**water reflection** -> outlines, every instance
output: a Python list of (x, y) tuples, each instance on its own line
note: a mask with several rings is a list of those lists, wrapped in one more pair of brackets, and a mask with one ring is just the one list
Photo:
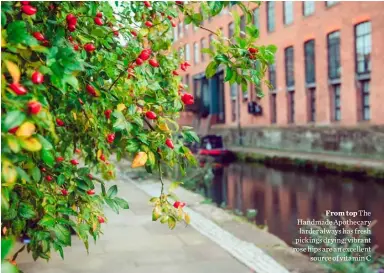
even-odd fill
[(233, 164), (228, 167), (215, 170), (214, 180), (207, 192), (208, 197), (219, 205), (225, 204), (228, 209), (240, 211), (245, 215), (248, 209), (257, 209), (257, 214), (255, 218), (257, 224), (268, 224), (268, 230), (290, 244), (297, 233), (296, 222), (297, 218), (306, 219), (320, 219), (325, 210), (338, 211), (355, 211), (364, 209), (373, 213), (371, 219), (365, 217), (364, 220), (371, 220), (376, 219), (378, 221), (373, 230), (374, 242), (379, 245), (379, 251), (384, 253), (384, 185), (368, 181), (362, 182), (339, 176), (327, 175), (316, 175), (291, 171), (281, 171), (254, 164)]

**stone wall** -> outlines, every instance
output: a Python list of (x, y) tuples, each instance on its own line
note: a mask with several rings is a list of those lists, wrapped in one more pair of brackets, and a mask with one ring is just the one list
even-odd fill
[[(264, 127), (242, 128), (243, 142), (243, 146), (248, 147), (283, 150), (301, 152), (315, 152), (358, 157), (384, 159), (384, 126), (373, 126), (361, 128), (325, 127), (301, 127)], [(227, 146), (239, 145), (239, 133), (238, 128), (211, 128), (210, 133), (222, 135)]]

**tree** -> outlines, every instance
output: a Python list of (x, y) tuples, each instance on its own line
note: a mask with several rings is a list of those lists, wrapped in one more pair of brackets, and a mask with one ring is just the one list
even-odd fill
[[(196, 160), (184, 143), (199, 140), (190, 127), (179, 128), (175, 120), (186, 105), (193, 104), (194, 96), (186, 92), (187, 86), (183, 85), (177, 71), (187, 69), (190, 64), (182, 59), (172, 48), (172, 30), (177, 16), (183, 16), (185, 23), (200, 27), (203, 20), (216, 15), (230, 5), (239, 5), (249, 21), (244, 33), (240, 33), (240, 19), (235, 11), (235, 34), (230, 41), (218, 31), (205, 29), (216, 36), (211, 48), (203, 50), (213, 58), (206, 70), (207, 77), (212, 77), (220, 65), (226, 68), (225, 81), (241, 84), (245, 90), (249, 82), (260, 83), (268, 65), (274, 61), (275, 46), (254, 46), (259, 31), (253, 26), (251, 12), (240, 2), (134, 2), (116, 2), (114, 6), (107, 2), (22, 2), (2, 2), (1, 22), (2, 28), (2, 81), (1, 90), (2, 132), (2, 237), (8, 247), (10, 238), (22, 238), (34, 258), (49, 259), (52, 248), (63, 256), (63, 248), (71, 244), (71, 229), (88, 246), (89, 235), (96, 241), (105, 220), (102, 208), (105, 203), (116, 212), (129, 207), (127, 201), (117, 196), (118, 190), (115, 184), (107, 189), (105, 181), (115, 179), (115, 168), (107, 159), (114, 153), (119, 161), (122, 157), (133, 156), (132, 167), (145, 167), (148, 172), (159, 172), (161, 178), (163, 166), (171, 168), (178, 164), (182, 171), (189, 164), (195, 164)], [(182, 210), (184, 202), (170, 202), (171, 193), (166, 193), (163, 186), (160, 195), (151, 199), (154, 205), (152, 218), (173, 228), (178, 221), (189, 222), (189, 216)], [(95, 183), (100, 184), (101, 194), (95, 192)], [(101, 174), (102, 179), (95, 177), (96, 173)]]

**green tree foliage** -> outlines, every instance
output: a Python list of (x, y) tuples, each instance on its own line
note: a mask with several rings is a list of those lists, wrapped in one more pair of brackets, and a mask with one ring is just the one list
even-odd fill
[[(63, 255), (63, 248), (71, 245), (71, 232), (75, 232), (88, 249), (89, 238), (97, 239), (101, 232), (101, 226), (106, 220), (102, 208), (106, 204), (116, 212), (129, 208), (127, 201), (119, 197), (116, 185), (108, 186), (105, 181), (115, 179), (115, 168), (108, 160), (113, 153), (119, 161), (123, 156), (133, 156), (132, 167), (144, 167), (149, 172), (161, 172), (163, 164), (172, 169), (176, 164), (182, 172), (190, 164), (196, 164), (195, 158), (183, 143), (198, 140), (190, 127), (179, 128), (175, 121), (186, 104), (193, 104), (193, 96), (184, 91), (187, 87), (183, 85), (177, 71), (190, 66), (172, 48), (172, 33), (175, 17), (182, 15), (186, 23), (200, 27), (203, 20), (216, 15), (230, 5), (238, 5), (247, 15), (248, 24), (245, 33), (240, 33), (238, 15), (234, 13), (236, 34), (230, 40), (214, 30), (208, 30), (216, 35), (212, 48), (204, 50), (213, 58), (206, 71), (207, 76), (213, 76), (219, 66), (226, 66), (226, 81), (243, 85), (261, 82), (267, 65), (273, 62), (274, 46), (255, 46), (259, 31), (251, 24), (251, 14), (241, 2), (117, 2), (113, 5), (108, 2), (3, 2), (1, 4), (2, 61), (1, 100), (2, 198), (2, 238), (22, 238), (33, 258), (49, 259), (52, 249)], [(152, 218), (173, 228), (178, 221), (189, 222), (189, 216), (182, 211), (183, 202), (171, 203), (163, 189), (160, 196), (152, 199), (154, 206)]]

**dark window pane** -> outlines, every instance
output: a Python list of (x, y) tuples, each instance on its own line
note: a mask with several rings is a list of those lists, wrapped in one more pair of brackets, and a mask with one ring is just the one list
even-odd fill
[(272, 86), (272, 90), (275, 90), (276, 88), (276, 67), (275, 63), (271, 65), (268, 68), (268, 75), (269, 81)]
[(289, 108), (288, 117), (288, 122), (290, 123), (294, 123), (295, 121), (295, 108), (294, 91), (290, 91), (289, 93), (288, 91), (288, 110)]
[(328, 75), (329, 79), (336, 79), (340, 78), (340, 33), (341, 32), (337, 31), (336, 32), (330, 33), (327, 38), (328, 50)]
[(309, 105), (308, 120), (311, 122), (315, 122), (316, 116), (316, 91), (313, 87), (312, 89), (310, 89), (308, 93), (309, 97)]
[(291, 87), (294, 86), (295, 81), (294, 80), (294, 54), (293, 47), (289, 47), (285, 49), (285, 71), (286, 85), (287, 87)]
[(276, 123), (277, 119), (277, 113), (276, 96), (278, 94), (273, 93), (273, 95), (272, 93), (270, 97), (271, 99), (271, 123)]
[(305, 64), (305, 79), (307, 84), (316, 82), (315, 81), (315, 44), (314, 40), (310, 40), (304, 44)]

